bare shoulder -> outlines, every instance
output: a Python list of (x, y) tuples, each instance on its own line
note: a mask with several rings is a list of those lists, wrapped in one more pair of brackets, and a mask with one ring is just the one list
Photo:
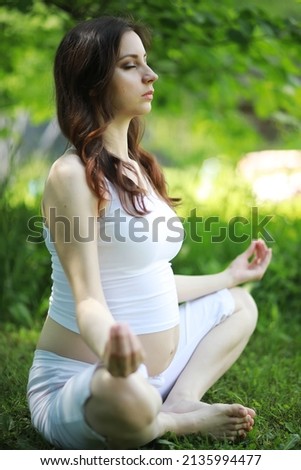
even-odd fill
[(56, 160), (51, 167), (46, 181), (42, 201), (43, 214), (48, 214), (50, 207), (56, 207), (60, 214), (68, 213), (69, 215), (81, 210), (94, 214), (98, 213), (99, 206), (97, 197), (88, 185), (86, 177), (85, 167), (76, 153), (68, 152), (63, 155)]
[(75, 211), (79, 205), (83, 205), (93, 207), (95, 211), (98, 204), (98, 200), (96, 196), (89, 187), (87, 181), (85, 167), (76, 153), (67, 152), (56, 160), (51, 167), (45, 184), (43, 199), (42, 204), (45, 209), (49, 206), (54, 206), (59, 208), (68, 207), (70, 211)]
[(55, 161), (51, 167), (47, 178), (46, 185), (56, 186), (59, 185), (62, 190), (62, 185), (67, 186), (71, 189), (71, 186), (68, 185), (73, 182), (72, 186), (73, 188), (74, 183), (79, 184), (84, 187), (87, 186), (85, 171), (84, 165), (80, 159), (77, 154), (69, 152), (64, 154)]

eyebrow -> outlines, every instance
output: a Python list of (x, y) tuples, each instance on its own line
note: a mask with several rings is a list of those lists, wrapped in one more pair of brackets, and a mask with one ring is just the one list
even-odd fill
[[(118, 62), (128, 57), (136, 59), (140, 58), (139, 57), (139, 55), (135, 54), (125, 54), (125, 55), (119, 58), (118, 58), (117, 62)], [(146, 52), (143, 56), (145, 59), (147, 56)]]

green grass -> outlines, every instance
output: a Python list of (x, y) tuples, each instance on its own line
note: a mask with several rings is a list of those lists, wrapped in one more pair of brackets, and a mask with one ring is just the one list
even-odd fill
[[(260, 312), (258, 326), (247, 347), (238, 361), (210, 390), (205, 396), (206, 402), (238, 402), (255, 408), (257, 412), (256, 424), (246, 441), (235, 444), (210, 442), (198, 435), (179, 437), (169, 434), (149, 444), (146, 449), (257, 450), (272, 450), (301, 449), (301, 409), (300, 405), (301, 387), (301, 298), (300, 294), (301, 276), (301, 252), (300, 248), (301, 216), (300, 197), (285, 203), (267, 207), (260, 206), (260, 219), (266, 214), (274, 214), (269, 229), (273, 237), (273, 260), (269, 269), (262, 281), (253, 285), (252, 291)], [(25, 242), (26, 237), (25, 222), (30, 215), (38, 213), (39, 195), (28, 201), (22, 192), (29, 193), (23, 180), (23, 186), (12, 192), (18, 199), (8, 198), (9, 202), (1, 205), (0, 256), (0, 278), (4, 280), (1, 299), (0, 336), (0, 449), (53, 449), (32, 429), (26, 399), (26, 386), (28, 373), (38, 335), (47, 306), (49, 291), (49, 258), (42, 245), (29, 246)], [(220, 226), (225, 226), (232, 217), (238, 215), (248, 217), (250, 207), (257, 206), (243, 183), (239, 185), (228, 173), (223, 172), (222, 184), (216, 184), (211, 200), (198, 200), (196, 196), (199, 179), (197, 171), (168, 169), (167, 174), (172, 194), (181, 194), (186, 204), (179, 208), (180, 215), (185, 216), (192, 208), (197, 207), (200, 215), (207, 217), (213, 214), (220, 217)], [(182, 272), (188, 274), (217, 272), (244, 248), (228, 238), (222, 243), (210, 243), (210, 234), (203, 232), (204, 243), (192, 243), (187, 238), (180, 255), (174, 261), (175, 272)], [(18, 260), (18, 270), (15, 263), (16, 256)], [(244, 226), (247, 231), (251, 228)]]
[[(147, 449), (182, 449), (225, 450), (230, 449), (253, 450), (268, 450), (301, 449), (301, 416), (300, 401), (301, 379), (301, 354), (300, 350), (301, 336), (300, 319), (292, 320), (289, 323), (281, 319), (269, 329), (266, 324), (266, 312), (262, 311), (258, 326), (248, 346), (238, 361), (221, 380), (217, 382), (205, 397), (208, 402), (238, 402), (255, 408), (257, 412), (256, 425), (246, 441), (233, 445), (226, 443), (212, 443), (197, 435), (181, 437), (177, 437), (169, 434), (146, 446)], [(0, 449), (53, 449), (35, 431), (31, 425), (26, 400), (26, 381), (39, 328), (29, 330), (5, 325), (0, 334), (0, 369), (1, 379), (0, 404)]]
[(49, 449), (51, 448), (35, 431), (32, 427), (30, 421), (26, 398), (26, 386), (28, 373), (32, 358), (34, 348), (37, 338), (37, 331), (23, 329), (23, 328), (18, 329), (11, 325), (5, 324), (0, 334), (0, 373), (1, 377), (0, 394), (0, 449), (21, 449), (25, 450), (34, 449)]

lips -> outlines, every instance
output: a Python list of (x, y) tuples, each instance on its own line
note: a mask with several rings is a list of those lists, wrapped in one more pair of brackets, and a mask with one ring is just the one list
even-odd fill
[(145, 97), (148, 97), (152, 98), (154, 93), (153, 91), (149, 91), (147, 92), (141, 96)]

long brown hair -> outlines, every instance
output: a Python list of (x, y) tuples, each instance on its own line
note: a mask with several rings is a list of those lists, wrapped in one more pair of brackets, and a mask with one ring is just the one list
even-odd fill
[[(57, 117), (62, 132), (71, 144), (75, 147), (78, 154), (85, 166), (87, 182), (100, 201), (104, 199), (107, 189), (106, 178), (116, 187), (123, 207), (128, 213), (142, 215), (147, 212), (143, 200), (144, 190), (135, 185), (132, 180), (124, 175), (124, 167), (132, 169), (126, 162), (122, 161), (106, 150), (103, 141), (103, 134), (107, 127), (114, 117), (112, 107), (110, 103), (110, 85), (118, 55), (122, 35), (129, 30), (137, 33), (142, 41), (146, 49), (149, 45), (150, 37), (148, 30), (140, 24), (123, 18), (107, 16), (82, 22), (69, 31), (62, 40), (57, 50), (54, 65), (54, 74), (56, 93)], [(167, 193), (167, 186), (162, 170), (155, 157), (139, 146), (142, 136), (142, 127), (139, 117), (134, 117), (130, 123), (128, 133), (128, 147), (131, 158), (141, 165), (154, 188), (170, 206), (175, 206), (179, 199), (170, 198)]]

